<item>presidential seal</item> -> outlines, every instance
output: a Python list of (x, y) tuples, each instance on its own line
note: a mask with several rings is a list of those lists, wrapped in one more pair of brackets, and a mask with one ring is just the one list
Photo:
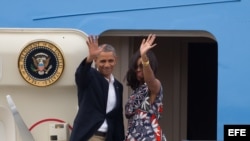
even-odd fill
[(24, 48), (21, 52), (18, 61), (18, 66), (21, 76), (29, 83), (35, 86), (44, 87), (44, 86), (48, 86), (54, 83), (59, 79), (63, 72), (64, 66), (64, 60), (62, 52), (59, 49), (56, 45), (48, 41), (35, 41), (24, 47)]

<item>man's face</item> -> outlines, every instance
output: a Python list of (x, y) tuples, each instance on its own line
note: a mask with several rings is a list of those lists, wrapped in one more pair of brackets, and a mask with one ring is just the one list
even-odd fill
[(97, 58), (95, 60), (96, 67), (97, 67), (100, 73), (104, 75), (104, 77), (109, 78), (113, 71), (114, 67), (116, 64), (116, 58), (113, 54), (113, 52), (101, 52)]

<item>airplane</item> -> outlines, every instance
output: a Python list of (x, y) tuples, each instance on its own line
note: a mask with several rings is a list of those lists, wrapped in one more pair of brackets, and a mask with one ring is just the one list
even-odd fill
[[(73, 120), (78, 109), (76, 91), (74, 80), (74, 73), (77, 66), (87, 54), (86, 40), (89, 35), (98, 35), (101, 43), (109, 43), (116, 47), (119, 57), (118, 64), (114, 74), (124, 85), (124, 104), (131, 91), (123, 80), (129, 63), (130, 56), (137, 50), (141, 40), (151, 33), (155, 33), (157, 45), (153, 50), (156, 54), (159, 61), (158, 77), (163, 84), (164, 92), (164, 109), (160, 123), (169, 141), (195, 140), (224, 140), (224, 125), (250, 125), (249, 83), (250, 59), (249, 25), (250, 1), (244, 0), (197, 0), (153, 1), (132, 0), (122, 1), (82, 1), (78, 0), (72, 1), (44, 1), (1, 1), (0, 18), (0, 103), (4, 109), (9, 108), (5, 100), (6, 95), (13, 97), (25, 124), (29, 128), (38, 122), (48, 119), (58, 119), (73, 127)], [(53, 120), (39, 125), (30, 131), (36, 141), (44, 141), (49, 140), (49, 124), (58, 122)], [(33, 62), (37, 59), (50, 60), (45, 54), (37, 54), (33, 49), (46, 49), (51, 61), (55, 63), (50, 66), (43, 62)], [(15, 130), (16, 140), (21, 141), (19, 130)], [(25, 55), (30, 61), (27, 68), (21, 67), (26, 64)], [(53, 75), (47, 79), (49, 73), (54, 71), (58, 75)], [(4, 130), (3, 125), (0, 121), (0, 131)], [(33, 59), (29, 54), (39, 57)], [(123, 123), (127, 125), (127, 119)]]

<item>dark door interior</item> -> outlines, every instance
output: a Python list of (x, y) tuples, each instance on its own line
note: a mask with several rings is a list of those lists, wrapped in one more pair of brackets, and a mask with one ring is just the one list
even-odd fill
[(188, 88), (187, 111), (187, 140), (216, 140), (217, 130), (217, 72), (218, 68), (217, 43), (189, 43), (188, 48)]

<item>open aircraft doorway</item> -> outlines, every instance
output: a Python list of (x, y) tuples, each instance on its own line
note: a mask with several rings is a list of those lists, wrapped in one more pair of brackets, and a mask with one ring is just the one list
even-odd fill
[[(128, 65), (130, 56), (137, 50), (140, 45), (141, 40), (146, 37), (149, 33), (153, 33), (157, 35), (156, 44), (157, 42), (157, 47), (153, 48), (159, 62), (158, 77), (162, 83), (164, 91), (164, 101), (163, 99), (164, 109), (160, 123), (168, 140), (172, 141), (191, 140), (216, 140), (217, 132), (217, 85), (218, 63), (218, 48), (216, 39), (209, 32), (203, 31), (162, 31), (150, 30), (146, 31), (136, 30), (113, 30), (104, 32), (100, 36), (100, 43), (109, 43), (116, 47), (118, 55), (118, 67), (116, 67), (115, 72), (116, 77), (120, 79), (124, 86), (124, 105), (131, 91), (126, 85), (124, 78)], [(125, 127), (127, 127), (127, 120), (124, 121)]]

